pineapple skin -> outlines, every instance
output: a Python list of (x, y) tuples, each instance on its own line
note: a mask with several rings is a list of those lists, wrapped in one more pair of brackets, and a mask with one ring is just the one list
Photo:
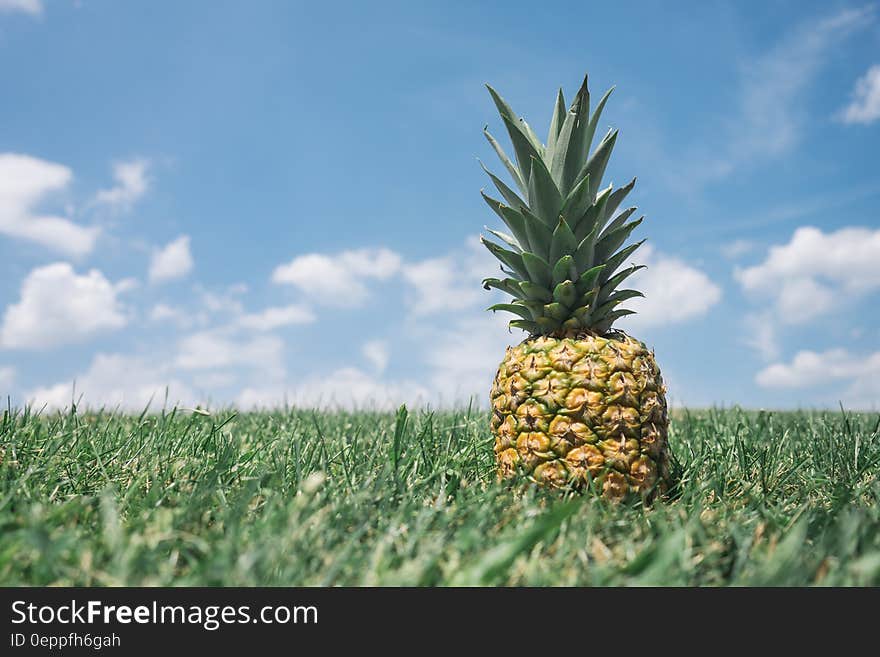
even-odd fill
[(601, 337), (581, 332), (569, 332), (550, 336), (532, 336), (515, 347), (508, 347), (491, 390), (492, 424), (499, 478), (505, 479), (523, 473), (538, 483), (554, 487), (588, 488), (591, 484), (606, 499), (618, 501), (633, 497), (648, 501), (665, 492), (671, 484), (667, 405), (662, 377), (652, 352), (642, 342), (622, 333)]

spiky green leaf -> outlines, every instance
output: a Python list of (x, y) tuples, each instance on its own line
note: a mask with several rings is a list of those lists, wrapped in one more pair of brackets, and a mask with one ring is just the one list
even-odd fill
[(552, 294), (550, 290), (545, 287), (528, 280), (518, 282), (520, 288), (527, 299), (540, 301), (545, 303), (550, 301), (552, 298)]
[(526, 320), (532, 320), (532, 315), (527, 308), (521, 305), (510, 303), (501, 303), (495, 304), (486, 309), (492, 311), (503, 311), (512, 313)]
[(555, 262), (552, 273), (553, 283), (555, 285), (565, 280), (577, 281), (577, 269), (575, 265), (574, 257), (570, 255), (564, 255)]
[(517, 252), (522, 252), (523, 249), (519, 242), (511, 235), (484, 226), (485, 230), (493, 235), (500, 240), (507, 244)]
[(548, 226), (554, 229), (562, 206), (562, 199), (558, 189), (544, 163), (541, 158), (533, 158), (531, 172), (528, 184), (528, 197), (530, 210)]
[(562, 218), (560, 218), (552, 236), (549, 257), (549, 263), (556, 263), (562, 256), (575, 254), (578, 244), (574, 234), (566, 221)]
[(501, 146), (488, 130), (488, 128), (484, 126), (484, 135), (491, 145), (509, 173), (522, 194), (527, 194), (526, 182), (522, 178), (520, 171), (507, 155)]
[(547, 261), (534, 253), (524, 252), (521, 257), (524, 266), (528, 274), (528, 279), (546, 288), (552, 285), (552, 274), (550, 266)]
[(620, 227), (610, 232), (599, 240), (596, 246), (595, 257), (600, 261), (606, 260), (609, 256), (617, 251), (629, 237), (633, 230), (641, 224), (644, 218), (644, 216), (634, 221), (627, 223)]
[(493, 183), (508, 205), (516, 209), (527, 205), (525, 201), (489, 170), (485, 166), (482, 162), (478, 160), (483, 170), (490, 178)]
[(638, 248), (646, 241), (642, 240), (624, 248), (620, 251), (608, 258), (605, 263), (607, 268), (601, 273), (600, 281), (604, 283), (611, 277), (625, 260)]
[(572, 308), (575, 304), (578, 296), (575, 284), (570, 280), (565, 280), (557, 285), (554, 289), (553, 294), (554, 300), (562, 304), (568, 308)]
[(480, 238), (481, 242), (492, 254), (512, 271), (516, 275), (523, 279), (529, 279), (530, 275), (524, 264), (523, 255), (517, 253), (503, 248), (496, 244), (487, 240), (481, 236)]
[(552, 154), (559, 134), (562, 128), (566, 114), (565, 104), (562, 87), (560, 88), (557, 95), (546, 143), (545, 153), (545, 157), (552, 160)]

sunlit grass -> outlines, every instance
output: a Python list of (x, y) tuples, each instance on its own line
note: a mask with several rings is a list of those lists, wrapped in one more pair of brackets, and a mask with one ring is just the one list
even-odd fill
[(179, 410), (142, 416), (113, 413), (40, 414), (11, 408), (0, 420), (0, 585), (436, 585), (459, 584), (552, 585), (727, 585), (880, 584), (880, 418), (877, 414), (775, 413), (717, 410), (676, 413), (670, 438), (682, 472), (674, 497), (647, 508), (609, 504), (586, 496), (549, 493), (524, 484), (496, 484), (487, 418), (482, 411), (401, 413), (284, 411), (240, 414), (220, 410), (208, 416)]

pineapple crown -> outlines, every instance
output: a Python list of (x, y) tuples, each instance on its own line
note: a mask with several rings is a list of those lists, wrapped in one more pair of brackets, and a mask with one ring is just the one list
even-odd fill
[(504, 202), (480, 193), (508, 228), (511, 234), (485, 228), (506, 246), (502, 246), (481, 236), (481, 241), (500, 262), (506, 278), (488, 278), (483, 281), (485, 289), (496, 288), (513, 296), (512, 302), (493, 305), (488, 310), (504, 310), (519, 316), (509, 324), (535, 335), (582, 330), (605, 334), (616, 319), (634, 312), (617, 307), (620, 303), (643, 294), (637, 290), (617, 289), (624, 280), (644, 266), (635, 265), (618, 271), (621, 265), (644, 241), (622, 246), (644, 217), (629, 221), (636, 208), (628, 208), (613, 216), (635, 184), (635, 180), (614, 191), (612, 185), (600, 190), (600, 183), (619, 131), (610, 128), (591, 155), (590, 150), (599, 117), (614, 87), (607, 91), (591, 115), (587, 76), (567, 112), (562, 89), (558, 92), (546, 144), (542, 144), (525, 120), (516, 116), (510, 106), (491, 86), (487, 86), (512, 142), (516, 163), (512, 161), (486, 127), (483, 132), (517, 186), (519, 194), (483, 166)]

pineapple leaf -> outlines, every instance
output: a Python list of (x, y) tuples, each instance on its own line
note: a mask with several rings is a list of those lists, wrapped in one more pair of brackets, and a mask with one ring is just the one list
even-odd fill
[(510, 230), (520, 245), (524, 248), (530, 248), (530, 244), (526, 227), (526, 222), (522, 215), (512, 208), (504, 205), (499, 202), (484, 195), (484, 197), (491, 206)]
[(519, 170), (506, 154), (501, 146), (488, 130), (488, 125), (483, 130), (485, 136), (508, 171), (522, 194), (527, 194), (526, 185)]
[(513, 248), (516, 251), (521, 253), (523, 250), (516, 238), (508, 234), (484, 226), (484, 229)]
[(530, 278), (529, 273), (524, 264), (523, 255), (503, 248), (496, 244), (487, 240), (481, 235), (480, 240), (492, 254), (512, 271), (516, 275), (523, 279)]
[(554, 300), (569, 308), (573, 307), (577, 300), (577, 292), (575, 284), (570, 280), (565, 280), (557, 285), (554, 289), (553, 294)]
[(499, 192), (504, 198), (508, 205), (514, 208), (526, 206), (525, 201), (521, 198), (501, 180), (495, 176), (492, 172), (488, 170), (482, 162), (478, 160), (485, 173), (488, 175)]
[(554, 285), (558, 284), (567, 279), (573, 281), (577, 279), (577, 271), (574, 259), (571, 255), (566, 254), (559, 259), (553, 267), (552, 276)]
[(484, 289), (488, 290), (494, 288), (502, 291), (518, 299), (525, 299), (525, 293), (520, 289), (516, 280), (507, 278), (508, 279), (487, 278), (482, 281)]
[(590, 142), (592, 138), (591, 127), (592, 123), (589, 119), (590, 105), (590, 97), (588, 89), (588, 79), (586, 75), (569, 112), (574, 114), (574, 123), (570, 140), (568, 144), (562, 175), (561, 187), (566, 193), (580, 181), (576, 176), (579, 172), (588, 158)]
[(603, 283), (599, 295), (599, 299), (603, 300), (612, 296), (611, 293), (627, 278), (639, 270), (647, 268), (645, 265), (635, 265), (619, 272)]
[(576, 221), (582, 218), (587, 209), (593, 204), (594, 199), (590, 193), (590, 178), (588, 174), (585, 178), (580, 181), (568, 195), (564, 202), (560, 213), (571, 225), (575, 225)]
[(513, 320), (508, 323), (511, 328), (517, 328), (525, 331), (531, 334), (536, 334), (540, 332), (540, 326), (536, 322), (527, 320)]
[(535, 216), (528, 209), (523, 208), (522, 212), (526, 234), (528, 238), (529, 246), (529, 250), (543, 258), (549, 258), (552, 235), (551, 229)]
[[(642, 297), (646, 296), (642, 292), (630, 289), (625, 289), (616, 291), (608, 296), (604, 303), (613, 303), (618, 304), (623, 302), (632, 298)], [(600, 296), (601, 298), (601, 291)]]
[(637, 207), (631, 207), (621, 213), (610, 223), (607, 226), (602, 232), (599, 238), (599, 241), (603, 239), (616, 229), (620, 228), (635, 211)]
[(606, 265), (602, 264), (585, 271), (580, 277), (578, 283), (578, 290), (583, 294), (588, 293), (596, 284), (601, 274), (606, 267)]
[(528, 137), (520, 128), (520, 122), (516, 120), (512, 121), (503, 116), (503, 121), (506, 127), (514, 148), (519, 170), (525, 181), (530, 174), (533, 158), (540, 159), (541, 155), (539, 150), (535, 145), (531, 143)]
[(562, 199), (558, 189), (544, 163), (541, 158), (533, 158), (528, 187), (528, 196), (530, 207), (534, 214), (548, 226), (554, 229), (562, 204)]
[(609, 216), (614, 214), (624, 199), (634, 187), (636, 182), (635, 176), (629, 183), (613, 192), (609, 198), (606, 211)]
[(558, 92), (551, 121), (545, 149), (545, 156), (552, 161), (552, 156), (558, 136), (562, 128), (566, 114), (565, 104), (562, 87)]
[[(590, 119), (583, 137), (582, 147), (584, 152), (588, 153), (590, 149), (601, 114), (610, 96), (616, 88), (612, 86), (603, 96), (600, 100)], [(599, 183), (597, 179), (596, 183), (597, 187)]]
[(532, 320), (532, 315), (526, 307), (511, 303), (500, 303), (498, 304), (494, 304), (486, 309), (492, 311), (503, 311), (510, 312), (526, 320)]
[(620, 251), (607, 259), (605, 263), (606, 267), (600, 278), (602, 283), (606, 282), (614, 273), (618, 268), (637, 248), (643, 244), (645, 240), (642, 240), (624, 248)]
[(527, 300), (534, 300), (542, 302), (549, 302), (552, 298), (552, 294), (549, 289), (525, 279), (524, 281), (517, 282)]
[(565, 115), (560, 131), (556, 140), (550, 161), (550, 171), (553, 178), (561, 190), (565, 190), (564, 169), (566, 160), (569, 155), (571, 137), (577, 120), (576, 114), (569, 110)]
[(553, 233), (550, 247), (549, 258), (549, 262), (556, 263), (562, 256), (574, 254), (579, 245), (574, 234), (565, 219), (560, 217), (559, 221)]
[(528, 279), (546, 288), (552, 284), (552, 276), (550, 267), (546, 260), (533, 253), (527, 252), (521, 253), (521, 260), (528, 274)]
[(594, 264), (595, 241), (597, 230), (594, 226), (593, 232), (583, 238), (576, 248), (574, 256), (575, 264), (578, 271), (584, 271), (590, 268)]
[(604, 333), (610, 329), (613, 323), (618, 319), (625, 316), (635, 314), (635, 312), (627, 309), (621, 309), (619, 310), (614, 310), (610, 312), (595, 323), (591, 322), (594, 331), (598, 333)]
[(587, 306), (592, 307), (595, 305), (595, 301), (599, 291), (599, 287), (595, 286), (593, 288), (584, 293), (575, 305), (578, 306)]
[(534, 319), (538, 317), (543, 316), (544, 312), (543, 309), (544, 303), (534, 300), (526, 300), (519, 303), (528, 309), (530, 313), (530, 319)]
[(599, 186), (617, 137), (618, 131), (611, 128), (597, 148), (589, 158), (575, 179), (575, 184), (579, 183), (588, 173), (591, 178), (591, 191), (594, 195), (598, 190)]
[(561, 324), (560, 321), (551, 317), (543, 316), (535, 319), (536, 324), (537, 323), (543, 333), (550, 333), (559, 330)]
[[(544, 306), (544, 316), (553, 318), (554, 319), (561, 323), (562, 322), (569, 318), (569, 310), (562, 304), (557, 302), (553, 302)], [(537, 322), (541, 318), (535, 318)]]
[(620, 248), (628, 238), (634, 229), (642, 223), (644, 216), (634, 221), (628, 223), (610, 232), (598, 241), (596, 247), (596, 257), (599, 261), (603, 261)]
[[(516, 147), (516, 141), (513, 132), (525, 139), (536, 152), (540, 152), (541, 148), (540, 142), (528, 126), (527, 124), (520, 128), (520, 123), (524, 124), (504, 99), (498, 94), (494, 88), (487, 84), (486, 86), (497, 108), (502, 119), (507, 126), (512, 141)], [(520, 160), (520, 153), (517, 149), (517, 158), (520, 163), (520, 167), (525, 177), (528, 175), (528, 170), (522, 167), (524, 163), (528, 164), (527, 160)]]
[(609, 190), (607, 189), (597, 195), (594, 204), (589, 207), (574, 227), (574, 231), (577, 239), (581, 240), (585, 236), (595, 232), (597, 235), (601, 230), (606, 214), (606, 207), (609, 194)]

